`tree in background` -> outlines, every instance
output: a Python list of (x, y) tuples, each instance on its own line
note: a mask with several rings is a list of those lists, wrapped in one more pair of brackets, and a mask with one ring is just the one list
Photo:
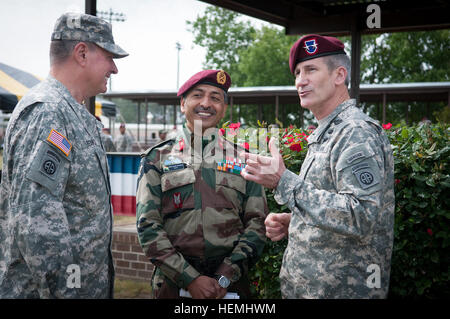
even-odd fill
[[(288, 61), (290, 48), (298, 36), (286, 36), (282, 28), (263, 26), (260, 30), (253, 27), (249, 21), (242, 21), (242, 15), (232, 11), (218, 7), (208, 6), (205, 11), (204, 15), (200, 16), (194, 21), (187, 21), (190, 30), (194, 35), (194, 43), (205, 48), (207, 50), (204, 64), (204, 68), (224, 68), (232, 77), (232, 86), (244, 87), (253, 86), (269, 86), (294, 85), (294, 79), (289, 69)], [(233, 118), (245, 124), (256, 125), (258, 120), (262, 121), (263, 118), (276, 120), (273, 105), (240, 105), (233, 108)], [(297, 123), (302, 124), (304, 119), (313, 122), (311, 113), (299, 108), (298, 104), (280, 106), (280, 121), (288, 123)], [(228, 120), (227, 115), (222, 122)]]
[[(208, 6), (203, 16), (198, 16), (196, 20), (187, 22), (195, 37), (194, 43), (207, 49), (206, 60), (204, 64), (206, 68), (223, 68), (229, 72), (233, 80), (232, 86), (267, 86), (294, 85), (294, 80), (288, 68), (289, 49), (301, 35), (287, 36), (282, 28), (265, 26), (260, 29), (255, 28), (238, 13), (223, 8)], [(450, 30), (437, 30), (424, 32), (404, 32), (375, 35), (363, 35), (362, 40), (361, 83), (373, 84), (384, 83), (427, 82), (449, 81), (450, 75)], [(445, 108), (445, 103), (427, 102), (396, 102), (388, 104), (386, 121), (396, 124), (403, 120), (407, 123), (417, 123), (425, 117), (433, 121), (448, 121), (448, 108)], [(255, 123), (262, 118), (266, 121), (275, 123), (274, 105), (257, 106), (253, 105), (242, 105), (233, 109), (233, 118), (238, 118), (246, 123)], [(285, 114), (279, 119), (284, 125), (295, 124), (302, 127), (314, 122), (311, 113), (302, 110), (298, 104), (285, 106)], [(382, 111), (381, 103), (362, 103), (363, 110), (371, 116), (381, 121)], [(350, 37), (343, 37), (348, 53), (350, 48)]]
[[(450, 81), (450, 30), (437, 30), (424, 32), (404, 32), (376, 35), (366, 35), (362, 37), (361, 82), (370, 84), (385, 83), (426, 82)], [(445, 103), (427, 102), (397, 102), (390, 103), (387, 114), (386, 122), (398, 123), (402, 118), (408, 123), (416, 123), (425, 117), (434, 121), (438, 118), (445, 122), (445, 118), (437, 114), (445, 107)], [(365, 111), (371, 116), (381, 120), (381, 105), (368, 104), (363, 106)]]
[(203, 16), (198, 16), (195, 21), (187, 21), (188, 28), (194, 35), (194, 43), (207, 49), (204, 65), (205, 68), (218, 69), (223, 69), (233, 75), (233, 84), (241, 84), (238, 74), (239, 52), (243, 49), (247, 48), (253, 41), (255, 36), (255, 28), (251, 25), (249, 21), (239, 21), (241, 15), (233, 11), (213, 6), (208, 6)]

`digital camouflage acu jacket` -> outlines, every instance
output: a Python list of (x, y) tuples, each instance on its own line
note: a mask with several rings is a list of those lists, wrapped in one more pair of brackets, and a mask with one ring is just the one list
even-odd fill
[(394, 166), (392, 150), (388, 139), (380, 125), (355, 106), (355, 100), (348, 100), (341, 104), (327, 117), (319, 121), (319, 127), (308, 137), (308, 153), (302, 165), (299, 176), (287, 170), (282, 176), (275, 193), (275, 198), (279, 204), (286, 204), (292, 212), (289, 230), (289, 241), (284, 256), (280, 275), (282, 295), (286, 298), (385, 298), (388, 291), (392, 248), (393, 244), (394, 204)]
[(63, 84), (50, 76), (46, 80), (31, 89), (16, 106), (9, 122), (5, 139), (4, 159), (0, 195), (0, 298), (112, 298), (114, 279), (114, 271), (111, 251), (112, 231), (112, 211), (111, 207), (108, 163), (100, 138), (101, 124), (87, 111), (86, 107), (78, 103)]
[[(137, 226), (140, 243), (145, 253), (171, 283), (180, 288), (186, 288), (200, 273), (199, 269), (195, 269), (186, 259), (192, 257), (204, 260), (224, 258), (214, 273), (224, 275), (234, 282), (238, 281), (261, 254), (266, 240), (264, 221), (268, 211), (264, 189), (258, 184), (244, 180), (239, 173), (240, 165), (236, 157), (243, 149), (215, 135), (210, 135), (208, 139), (199, 139), (192, 144), (193, 134), (185, 127), (183, 133), (175, 139), (168, 140), (148, 150), (143, 156), (140, 167), (137, 194)], [(228, 158), (230, 167), (223, 170)], [(154, 290), (158, 289), (154, 278), (153, 282)], [(226, 158), (226, 150), (230, 156)]]

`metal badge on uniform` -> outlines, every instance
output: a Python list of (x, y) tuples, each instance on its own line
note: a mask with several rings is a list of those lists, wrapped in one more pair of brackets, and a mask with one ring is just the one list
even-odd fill
[(168, 172), (172, 171), (179, 170), (183, 169), (187, 167), (187, 164), (182, 162), (183, 161), (179, 158), (174, 156), (170, 156), (164, 161), (163, 166), (163, 170), (164, 172)]
[(68, 157), (70, 153), (72, 146), (65, 136), (53, 129), (52, 129), (47, 139), (47, 141), (48, 141), (59, 149)]
[(241, 160), (233, 158), (227, 158), (224, 160), (218, 161), (217, 164), (217, 170), (231, 173), (235, 174), (240, 175), (241, 171), (245, 168), (246, 164), (241, 161)]
[(182, 207), (183, 201), (182, 203), (181, 194), (180, 192), (175, 192), (173, 195), (173, 202), (176, 209), (181, 209)]
[(224, 71), (222, 70), (220, 70), (217, 74), (217, 83), (222, 84), (222, 85), (225, 84), (226, 80), (226, 75)]

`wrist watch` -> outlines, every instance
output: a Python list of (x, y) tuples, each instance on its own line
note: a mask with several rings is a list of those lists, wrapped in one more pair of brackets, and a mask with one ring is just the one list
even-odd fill
[(216, 278), (218, 281), (220, 287), (221, 285), (221, 287), (226, 289), (227, 288), (228, 288), (230, 284), (230, 280), (226, 277), (222, 275), (217, 275)]

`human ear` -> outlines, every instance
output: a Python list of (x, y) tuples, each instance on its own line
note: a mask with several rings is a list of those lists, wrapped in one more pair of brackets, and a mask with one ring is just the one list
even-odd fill
[(72, 55), (74, 58), (80, 65), (85, 66), (87, 62), (87, 58), (88, 48), (87, 44), (83, 42), (80, 42), (75, 46), (73, 50)]
[(180, 102), (181, 112), (184, 114), (186, 110), (185, 105), (185, 99), (182, 97), (181, 96)]
[(341, 66), (334, 71), (336, 72), (335, 83), (337, 85), (341, 85), (344, 83), (348, 73), (345, 67)]

